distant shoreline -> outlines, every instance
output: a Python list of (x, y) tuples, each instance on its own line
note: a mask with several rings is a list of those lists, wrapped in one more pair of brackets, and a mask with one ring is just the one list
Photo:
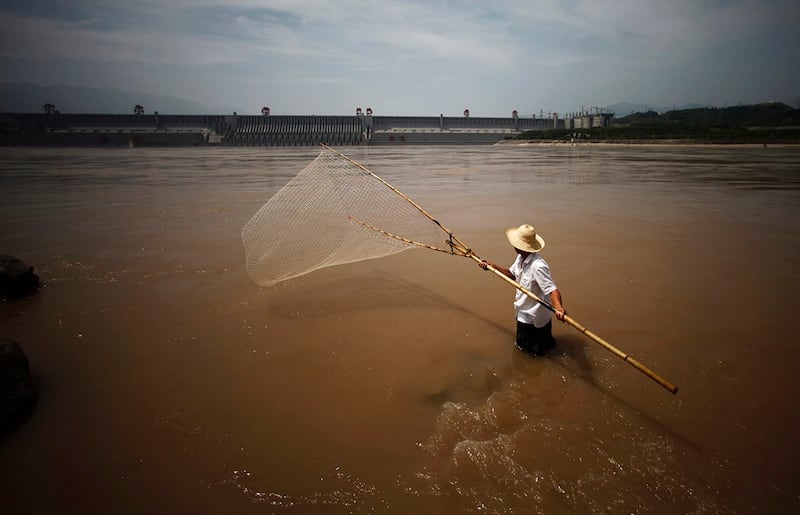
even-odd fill
[(800, 148), (800, 142), (758, 142), (746, 143), (742, 142), (730, 143), (715, 141), (671, 139), (613, 140), (589, 140), (575, 141), (555, 140), (516, 139), (512, 140), (503, 140), (495, 143), (499, 145), (544, 146), (572, 146), (576, 147), (583, 146), (649, 146), (682, 147), (716, 147), (739, 148), (767, 148), (772, 147), (791, 148), (795, 147)]

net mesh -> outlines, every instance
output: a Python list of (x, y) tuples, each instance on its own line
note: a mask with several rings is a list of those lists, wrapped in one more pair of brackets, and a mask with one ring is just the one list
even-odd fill
[(260, 285), (267, 286), (326, 267), (387, 256), (418, 246), (414, 243), (444, 248), (448, 234), (404, 197), (370, 172), (331, 149), (324, 146), (319, 155), (272, 197), (243, 227), (242, 236), (246, 257), (246, 269), (251, 278)]

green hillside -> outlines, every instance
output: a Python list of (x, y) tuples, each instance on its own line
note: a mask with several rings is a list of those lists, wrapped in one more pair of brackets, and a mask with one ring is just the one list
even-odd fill
[(561, 140), (577, 138), (590, 141), (608, 141), (675, 140), (714, 143), (800, 143), (800, 110), (781, 103), (765, 103), (754, 105), (719, 108), (699, 108), (670, 111), (660, 114), (653, 111), (632, 114), (615, 120), (610, 127), (586, 129), (564, 129), (544, 131), (530, 131), (520, 136), (520, 139)]
[(616, 125), (621, 126), (629, 125), (676, 124), (684, 124), (700, 126), (712, 126), (745, 127), (749, 126), (774, 127), (800, 126), (800, 109), (795, 109), (782, 103), (765, 103), (761, 104), (720, 108), (700, 108), (671, 111), (666, 112), (660, 115), (654, 112), (642, 113), (636, 113), (617, 119)]

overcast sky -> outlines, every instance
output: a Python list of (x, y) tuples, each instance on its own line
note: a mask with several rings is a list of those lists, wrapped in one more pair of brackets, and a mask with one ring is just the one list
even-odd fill
[(719, 106), (778, 100), (796, 107), (800, 99), (800, 0), (545, 0), (462, 1), (440, 0), (3, 0), (0, 7), (0, 81), (116, 88), (126, 91), (175, 96), (201, 103), (213, 111), (259, 114), (262, 106), (270, 106), (273, 114), (351, 114), (358, 107), (372, 107), (376, 115), (459, 115), (468, 107), (473, 116), (507, 116), (516, 108), (522, 116), (543, 111), (565, 112), (626, 101), (662, 106), (696, 103)]

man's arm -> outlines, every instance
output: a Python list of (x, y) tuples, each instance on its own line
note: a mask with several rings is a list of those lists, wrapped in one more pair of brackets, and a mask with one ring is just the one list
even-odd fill
[(489, 266), (499, 271), (506, 276), (512, 280), (516, 280), (515, 276), (511, 273), (509, 269), (497, 265), (490, 261), (483, 260), (477, 265), (484, 270), (487, 270)]
[(551, 305), (555, 308), (555, 312), (557, 319), (563, 322), (567, 314), (563, 306), (562, 297), (560, 291), (557, 289), (550, 293)]

